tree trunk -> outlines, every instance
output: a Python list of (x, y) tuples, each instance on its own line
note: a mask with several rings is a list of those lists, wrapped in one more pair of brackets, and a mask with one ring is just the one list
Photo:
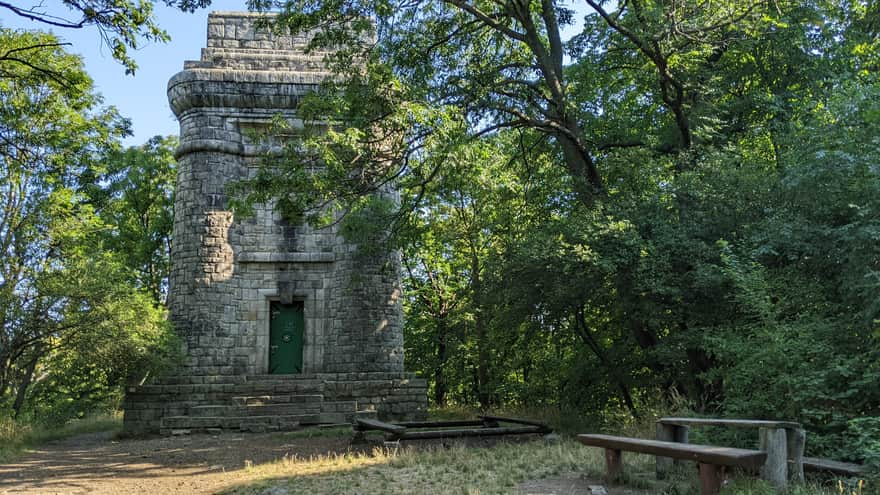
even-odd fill
[(557, 135), (559, 141), (562, 148), (567, 170), (574, 183), (574, 190), (581, 202), (586, 205), (592, 205), (596, 197), (602, 194), (603, 188), (601, 179), (591, 157), (584, 148), (570, 137)]
[(8, 354), (4, 348), (4, 352), (0, 353), (0, 402), (5, 397), (10, 385), (11, 371), (12, 373), (11, 361)]
[(575, 312), (575, 327), (581, 339), (594, 354), (597, 358), (617, 387), (626, 406), (634, 418), (640, 419), (640, 415), (635, 406), (629, 388), (624, 381), (619, 375), (618, 367), (609, 362), (587, 327), (583, 312), (583, 308), (578, 308)]
[(434, 403), (439, 407), (445, 407), (446, 403), (447, 387), (445, 372), (445, 368), (448, 357), (447, 353), (448, 325), (445, 317), (442, 317), (437, 320), (437, 346), (436, 350), (437, 360), (437, 364), (434, 371)]
[(476, 251), (472, 249), (471, 264), (471, 287), (473, 292), (474, 320), (477, 337), (477, 383), (478, 399), (481, 409), (488, 409), (492, 404), (492, 398), (489, 389), (489, 360), (488, 343), (485, 318), (482, 303), (482, 290), (480, 268), (480, 263)]
[(16, 396), (12, 407), (13, 409), (13, 418), (17, 419), (26, 400), (27, 392), (32, 381), (38, 360), (38, 356), (36, 356), (27, 364), (16, 392)]
[(6, 377), (7, 374), (5, 370), (2, 372), (0, 372), (0, 401), (3, 401), (4, 396), (5, 397), (9, 387), (8, 381)]

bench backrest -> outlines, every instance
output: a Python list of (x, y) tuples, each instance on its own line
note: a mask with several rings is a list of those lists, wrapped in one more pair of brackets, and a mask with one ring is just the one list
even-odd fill
[(724, 419), (722, 418), (693, 418), (671, 417), (663, 417), (656, 422), (659, 424), (685, 426), (718, 426), (748, 428), (773, 428), (796, 429), (802, 429), (801, 423), (783, 421), (767, 420)]

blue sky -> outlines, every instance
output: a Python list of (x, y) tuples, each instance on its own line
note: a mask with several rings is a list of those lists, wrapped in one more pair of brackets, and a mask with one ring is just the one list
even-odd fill
[[(68, 51), (79, 54), (83, 57), (87, 71), (95, 81), (97, 91), (104, 96), (105, 104), (117, 107), (123, 116), (131, 119), (134, 135), (125, 140), (125, 145), (140, 145), (155, 135), (176, 135), (179, 131), (177, 123), (168, 105), (166, 94), (167, 83), (171, 76), (182, 70), (184, 61), (198, 59), (206, 41), (208, 11), (216, 10), (246, 10), (245, 0), (214, 0), (212, 7), (189, 14), (158, 4), (156, 10), (159, 25), (168, 32), (172, 39), (168, 44), (157, 43), (147, 44), (132, 54), (139, 67), (134, 76), (126, 75), (124, 67), (113, 59), (109, 49), (102, 45), (98, 32), (93, 27), (79, 30), (60, 29), (52, 30), (56, 35), (73, 45)], [(5, 11), (0, 11), (0, 23), (4, 28), (45, 29), (40, 25), (17, 17)]]

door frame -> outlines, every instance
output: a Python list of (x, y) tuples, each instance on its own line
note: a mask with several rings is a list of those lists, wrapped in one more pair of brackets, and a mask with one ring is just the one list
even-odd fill
[[(278, 299), (271, 299), (267, 301), (268, 305), (268, 344), (266, 349), (267, 374), (287, 375), (292, 374), (301, 374), (305, 373), (306, 365), (306, 305), (304, 300), (294, 299), (288, 302), (283, 302)], [(272, 305), (277, 305), (283, 307), (289, 307), (299, 309), (302, 318), (300, 332), (299, 360), (300, 367), (299, 371), (291, 373), (272, 373)]]
[[(327, 310), (325, 298), (316, 297), (316, 289), (300, 289), (295, 292), (290, 302), (303, 302), (304, 310), (303, 356), (303, 374), (311, 374), (323, 371), (324, 349), (326, 340), (325, 335), (331, 329), (326, 320)], [(252, 310), (256, 317), (253, 328), (256, 344), (251, 355), (254, 360), (252, 366), (255, 374), (269, 374), (269, 345), (271, 325), (270, 310), (270, 303), (284, 301), (277, 289), (272, 289), (260, 289), (261, 300), (252, 302)]]

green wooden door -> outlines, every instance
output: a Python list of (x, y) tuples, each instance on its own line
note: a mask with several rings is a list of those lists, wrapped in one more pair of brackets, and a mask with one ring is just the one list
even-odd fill
[(276, 374), (290, 374), (302, 372), (303, 350), (303, 335), (304, 323), (302, 303), (284, 304), (277, 302), (270, 302), (270, 338), (269, 373)]

